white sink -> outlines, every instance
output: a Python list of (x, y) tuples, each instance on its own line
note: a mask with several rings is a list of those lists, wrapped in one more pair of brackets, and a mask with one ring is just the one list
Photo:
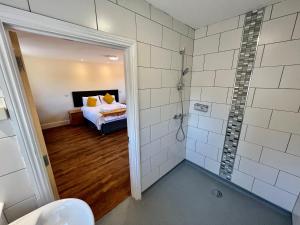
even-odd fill
[(62, 200), (55, 201), (44, 206), (20, 218), (9, 225), (95, 225), (94, 218), (93, 214), (89, 206), (84, 201), (77, 199), (64, 199)]

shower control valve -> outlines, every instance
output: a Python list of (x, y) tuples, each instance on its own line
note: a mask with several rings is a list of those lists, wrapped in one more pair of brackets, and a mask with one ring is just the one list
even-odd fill
[(178, 114), (175, 114), (173, 117), (173, 119), (181, 119), (183, 117), (188, 116), (185, 114), (180, 114), (182, 113)]

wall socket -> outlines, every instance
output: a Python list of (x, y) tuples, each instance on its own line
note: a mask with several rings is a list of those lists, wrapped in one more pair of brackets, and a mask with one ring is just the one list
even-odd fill
[(194, 110), (204, 112), (208, 112), (208, 105), (197, 103), (195, 103), (194, 106)]

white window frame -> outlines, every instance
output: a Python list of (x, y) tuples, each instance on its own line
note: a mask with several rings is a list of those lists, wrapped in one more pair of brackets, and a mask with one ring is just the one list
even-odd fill
[(33, 178), (36, 185), (35, 189), (38, 203), (38, 205), (43, 205), (55, 199), (54, 198), (43, 160), (39, 149), (38, 140), (35, 134), (33, 125), (26, 101), (25, 94), (22, 86), (18, 68), (15, 60), (7, 30), (8, 27), (19, 30), (77, 41), (93, 44), (117, 47), (124, 50), (125, 54), (125, 76), (128, 117), (129, 155), (131, 189), (131, 194), (134, 199), (141, 199), (141, 177), (140, 154), (139, 125), (138, 94), (137, 67), (137, 41), (126, 38), (62, 21), (36, 14), (2, 5), (0, 5), (0, 78), (1, 85), (5, 85), (4, 95), (9, 100), (8, 108), (10, 112), (12, 121), (17, 129), (17, 137), (23, 154), (27, 155), (26, 167)]

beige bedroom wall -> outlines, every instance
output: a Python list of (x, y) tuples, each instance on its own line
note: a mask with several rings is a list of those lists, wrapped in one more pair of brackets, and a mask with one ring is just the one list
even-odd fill
[(120, 96), (120, 102), (126, 102), (125, 87), (125, 83), (124, 64), (100, 64), (67, 60), (58, 60), (54, 59), (29, 56), (24, 56), (25, 64), (34, 98), (42, 126), (44, 128), (55, 126), (68, 123), (68, 110), (74, 108), (71, 92), (74, 91), (95, 90), (118, 89)]

